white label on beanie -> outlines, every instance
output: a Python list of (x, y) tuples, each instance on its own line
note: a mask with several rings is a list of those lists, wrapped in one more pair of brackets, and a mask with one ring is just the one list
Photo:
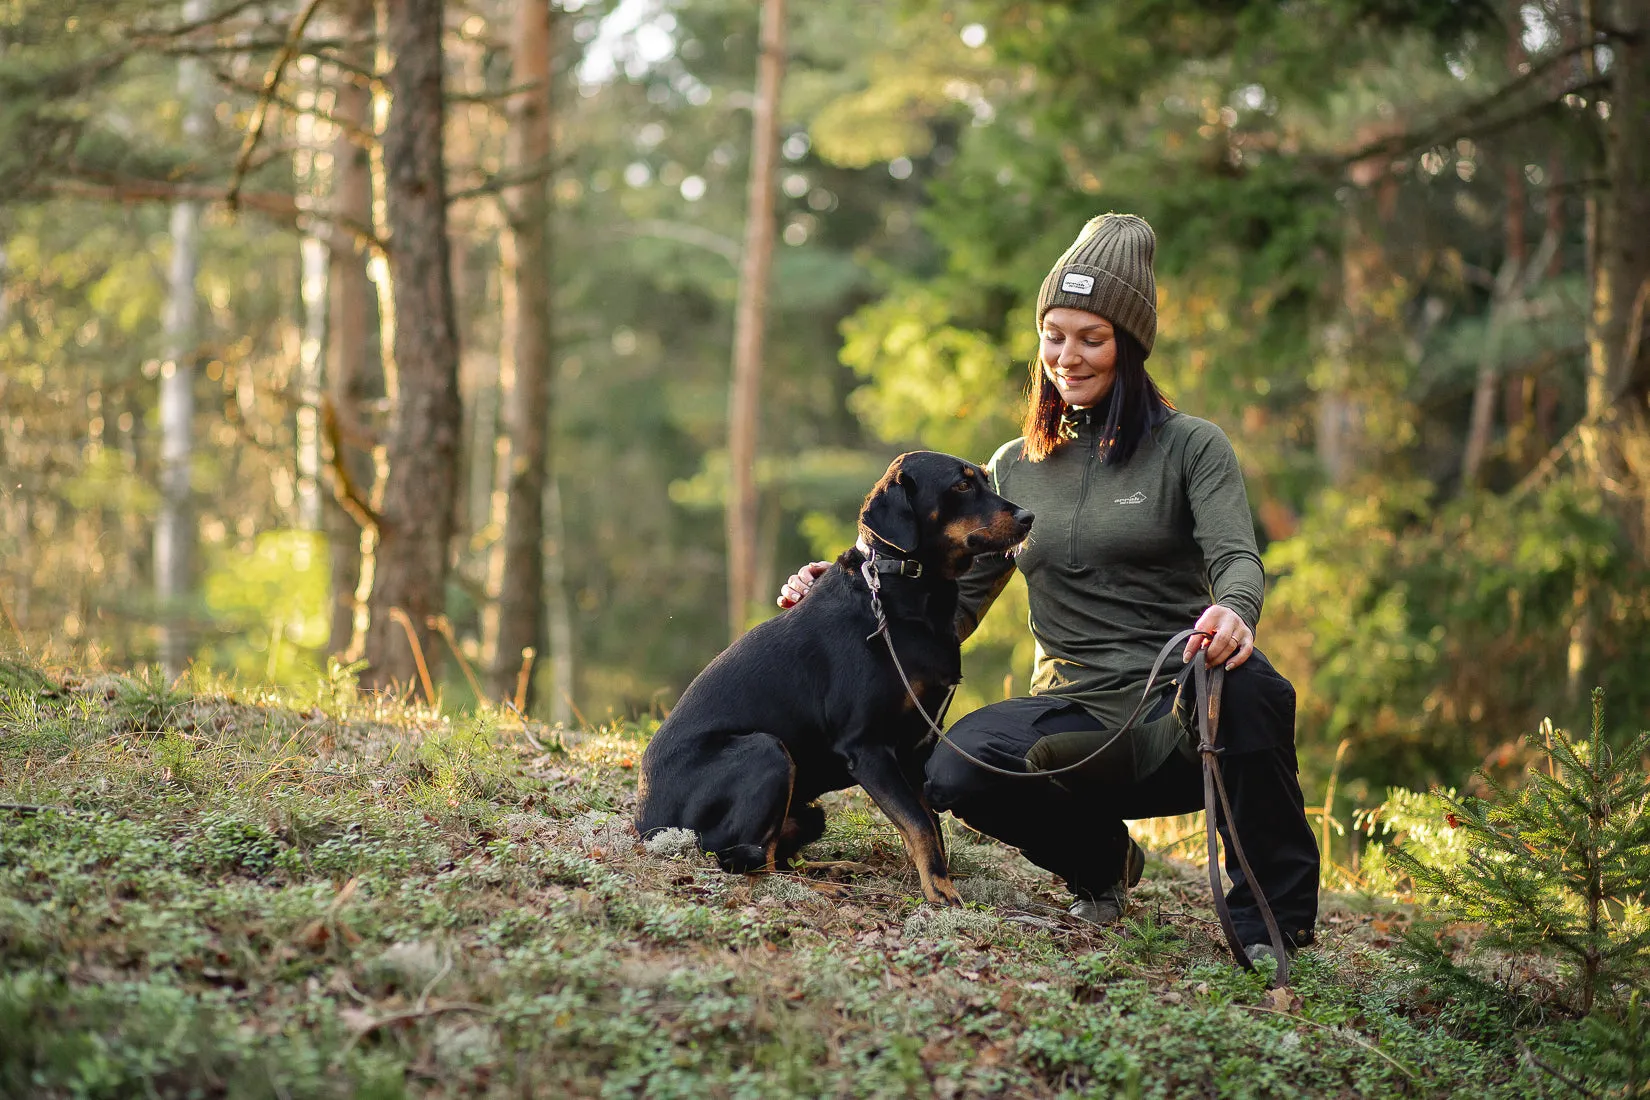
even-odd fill
[(1089, 294), (1093, 289), (1095, 280), (1092, 276), (1076, 272), (1068, 272), (1063, 276), (1060, 287), (1062, 292), (1081, 294)]

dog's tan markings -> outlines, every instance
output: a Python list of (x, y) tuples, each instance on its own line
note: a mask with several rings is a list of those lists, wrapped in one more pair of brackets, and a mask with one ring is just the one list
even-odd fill
[(971, 480), (976, 476), (976, 472), (973, 468), (965, 466), (963, 469), (963, 477)]
[(883, 810), (894, 824), (917, 871), (917, 879), (922, 885), (922, 896), (938, 905), (961, 905), (963, 900), (950, 878), (950, 869), (945, 864), (945, 846), (934, 826), (934, 818), (928, 815), (914, 816), (900, 810), (889, 811), (885, 805)]
[(989, 526), (988, 532), (994, 540), (1009, 542), (1018, 541), (1020, 529), (1010, 514), (1004, 513), (998, 513)]
[(976, 517), (965, 516), (948, 522), (944, 528), (944, 536), (949, 543), (955, 546), (963, 546), (968, 536), (980, 530), (981, 526)]
[(942, 844), (931, 819), (908, 820), (901, 816), (890, 815), (918, 872), (920, 884), (926, 900), (938, 905), (962, 905), (962, 900), (950, 877)]
[[(930, 685), (919, 679), (912, 681), (911, 686), (918, 698), (922, 697), (930, 691)], [(915, 710), (916, 704), (911, 693), (907, 692), (901, 704), (901, 709), (905, 711)]]
[(765, 855), (765, 864), (761, 871), (747, 873), (747, 878), (753, 882), (758, 881), (758, 875), (775, 873), (777, 848), (785, 832), (785, 827), (791, 818), (790, 809), (794, 800), (796, 772), (796, 765), (786, 749), (786, 755), (790, 765), (790, 780), (788, 786), (786, 807), (777, 827), (773, 830), (773, 834), (764, 845)]

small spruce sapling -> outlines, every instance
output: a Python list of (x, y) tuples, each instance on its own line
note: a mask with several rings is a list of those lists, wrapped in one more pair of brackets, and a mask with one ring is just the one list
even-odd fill
[(1392, 853), (1392, 861), (1408, 872), (1418, 887), (1460, 918), (1485, 925), (1484, 944), (1516, 952), (1534, 952), (1560, 961), (1571, 978), (1572, 1005), (1589, 1014), (1597, 1001), (1642, 983), (1650, 973), (1650, 779), (1643, 760), (1650, 754), (1650, 732), (1640, 732), (1623, 750), (1613, 752), (1603, 736), (1603, 691), (1594, 690), (1591, 735), (1580, 741), (1546, 721), (1528, 740), (1550, 757), (1549, 771), (1531, 770), (1523, 787), (1515, 793), (1481, 772), (1492, 798), (1443, 797), (1453, 826), (1464, 832), (1470, 856), (1454, 867), (1429, 864), (1400, 849)]

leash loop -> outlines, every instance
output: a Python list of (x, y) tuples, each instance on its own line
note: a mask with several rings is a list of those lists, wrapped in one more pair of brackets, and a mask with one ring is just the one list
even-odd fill
[(1228, 826), (1229, 854), (1235, 857), (1259, 909), (1277, 962), (1277, 969), (1271, 982), (1272, 988), (1282, 988), (1288, 984), (1290, 961), (1279, 926), (1249, 862), (1237, 832), (1220, 764), (1226, 748), (1218, 744), (1220, 709), (1226, 670), (1222, 667), (1209, 668), (1205, 662), (1193, 661), (1192, 677), (1197, 705), (1198, 751), (1202, 763), (1207, 855), (1211, 893), (1224, 936), (1235, 961), (1246, 970), (1256, 970), (1238, 934), (1220, 883), (1219, 846), (1216, 805)]

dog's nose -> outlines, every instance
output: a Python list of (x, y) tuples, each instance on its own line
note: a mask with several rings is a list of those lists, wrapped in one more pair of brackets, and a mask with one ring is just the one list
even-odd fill
[(1015, 521), (1024, 527), (1030, 527), (1034, 520), (1034, 513), (1025, 509), (1018, 509), (1014, 515)]

